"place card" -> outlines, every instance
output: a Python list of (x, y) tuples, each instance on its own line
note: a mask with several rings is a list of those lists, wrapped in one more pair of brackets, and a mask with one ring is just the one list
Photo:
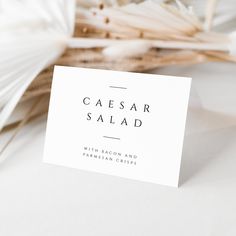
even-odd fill
[(45, 162), (79, 169), (132, 179), (177, 187), (178, 183), (187, 110), (191, 83), (191, 78), (127, 72), (59, 66), (55, 66), (54, 71), (45, 143), (44, 158)]

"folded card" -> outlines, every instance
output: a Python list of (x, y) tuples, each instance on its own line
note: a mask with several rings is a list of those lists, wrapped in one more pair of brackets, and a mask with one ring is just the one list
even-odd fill
[(44, 162), (122, 177), (172, 186), (178, 186), (179, 173), (189, 95), (191, 82), (191, 78), (125, 72), (71, 67), (55, 66), (54, 71), (47, 126), (44, 157)]

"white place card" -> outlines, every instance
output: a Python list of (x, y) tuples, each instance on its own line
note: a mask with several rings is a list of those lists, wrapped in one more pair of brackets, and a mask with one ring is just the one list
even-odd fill
[(191, 82), (191, 78), (125, 72), (71, 67), (55, 66), (53, 80), (48, 119), (45, 146), (44, 161), (49, 163), (122, 177), (177, 187), (178, 183), (185, 126)]

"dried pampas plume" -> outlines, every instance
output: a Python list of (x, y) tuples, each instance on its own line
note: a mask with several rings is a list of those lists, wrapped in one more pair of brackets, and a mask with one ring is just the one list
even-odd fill
[[(215, 25), (214, 17), (218, 10), (217, 0), (208, 0), (204, 7), (205, 11), (196, 15), (194, 7), (196, 1), (187, 0), (179, 1), (149, 0), (145, 1), (113, 0), (58, 0), (50, 1), (12, 0), (0, 2), (0, 76), (0, 131), (22, 125), (31, 119), (47, 112), (47, 104), (39, 110), (38, 99), (48, 101), (50, 90), (53, 64), (133, 71), (143, 71), (167, 65), (200, 63), (208, 61), (227, 61), (236, 62), (236, 38), (235, 33), (215, 33), (210, 28)], [(8, 119), (17, 105), (23, 104), (30, 100), (34, 107), (27, 114), (7, 123)], [(234, 12), (230, 11), (230, 19), (236, 16)], [(224, 14), (221, 19), (228, 19)], [(200, 0), (199, 5), (204, 2)], [(200, 6), (196, 6), (197, 11)]]

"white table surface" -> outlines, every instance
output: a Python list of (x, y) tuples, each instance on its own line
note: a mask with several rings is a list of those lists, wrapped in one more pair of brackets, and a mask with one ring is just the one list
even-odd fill
[[(42, 163), (43, 150), (46, 122), (44, 117), (26, 126), (10, 146), (7, 151), (8, 158), (0, 166), (0, 236), (112, 236), (223, 236), (236, 236), (236, 66), (232, 64), (211, 63), (207, 64), (185, 67), (185, 66), (160, 69), (156, 73), (193, 77), (193, 87), (191, 101), (188, 114), (180, 178), (180, 188), (175, 188), (163, 186), (67, 168)], [(7, 137), (5, 135), (0, 137), (0, 146)]]

